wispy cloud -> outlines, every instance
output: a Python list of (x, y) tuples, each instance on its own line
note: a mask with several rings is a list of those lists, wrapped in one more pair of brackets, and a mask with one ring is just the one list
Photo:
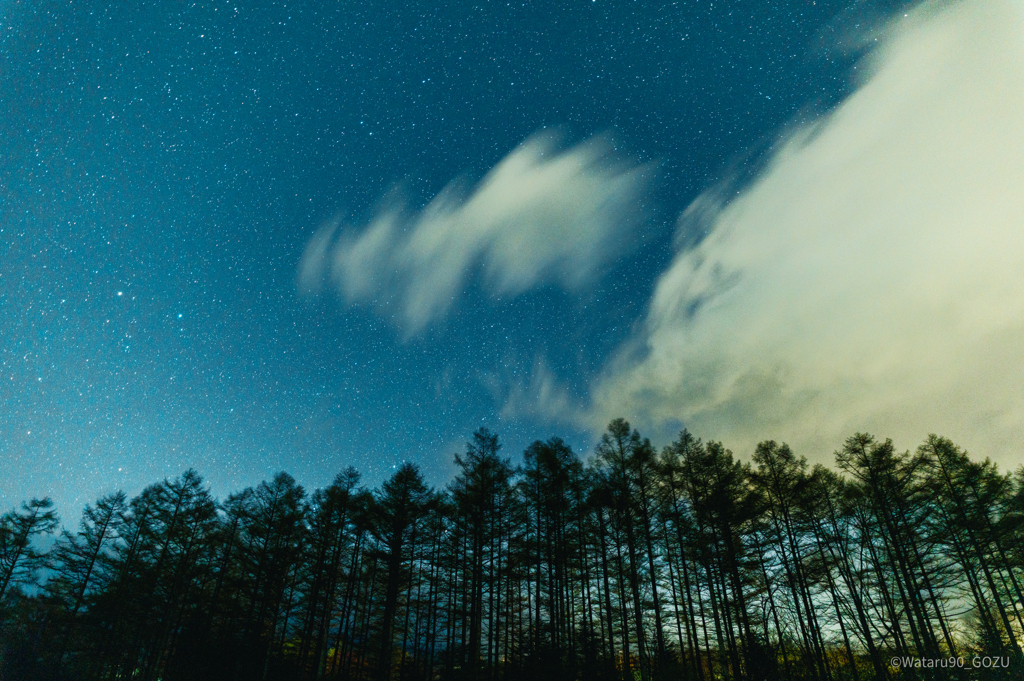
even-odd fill
[(494, 296), (514, 296), (538, 285), (553, 283), (574, 291), (589, 283), (616, 254), (622, 254), (627, 231), (634, 222), (634, 206), (644, 184), (645, 169), (616, 160), (607, 141), (596, 138), (565, 151), (557, 151), (551, 136), (534, 136), (512, 152), (487, 174), (468, 196), (453, 182), (418, 213), (412, 215), (396, 201), (389, 201), (368, 226), (359, 233), (330, 224), (311, 238), (299, 269), (299, 288), (314, 293), (330, 282), (350, 304), (370, 304), (397, 321), (406, 333), (414, 334), (448, 311), (476, 267), (481, 267), (484, 287)]
[(782, 439), (823, 460), (852, 432), (865, 430), (896, 439), (900, 446), (911, 447), (936, 430), (983, 454), (1018, 465), (1024, 432), (1024, 5), (1010, 0), (971, 0), (959, 3), (926, 4), (895, 22), (870, 58), (860, 87), (827, 118), (787, 138), (767, 168), (741, 195), (722, 205), (715, 190), (695, 202), (683, 219), (703, 221), (710, 231), (700, 244), (679, 254), (657, 284), (642, 335), (620, 354), (594, 388), (591, 424), (598, 427), (620, 413), (650, 426), (680, 420), (696, 432), (748, 452), (759, 439)]
[(579, 398), (573, 395), (550, 368), (542, 356), (537, 356), (534, 361), (532, 368), (528, 373), (528, 381), (508, 381), (508, 386), (500, 385), (493, 391), (496, 399), (503, 401), (500, 415), (504, 418), (517, 418), (526, 417), (561, 424), (576, 424), (585, 418), (585, 413), (581, 407)]

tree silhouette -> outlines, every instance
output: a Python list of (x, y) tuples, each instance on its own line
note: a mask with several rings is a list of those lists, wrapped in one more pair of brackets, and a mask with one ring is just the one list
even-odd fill
[(384, 482), (372, 508), (373, 525), (371, 529), (379, 544), (383, 562), (384, 600), (380, 629), (380, 647), (377, 676), (378, 681), (390, 681), (394, 667), (393, 632), (399, 604), (399, 594), (402, 584), (408, 581), (407, 564), (411, 559), (412, 544), (418, 526), (428, 511), (431, 495), (416, 465), (407, 462), (402, 464), (391, 478)]
[(32, 543), (37, 536), (52, 533), (58, 522), (52, 502), (48, 497), (23, 503), (20, 510), (13, 510), (0, 517), (0, 604), (11, 586), (33, 583), (36, 572), (45, 565), (46, 556), (35, 549)]
[[(1011, 679), (1024, 672), (1020, 648), (1024, 625), (1024, 470), (1003, 474), (990, 461), (976, 461), (949, 440), (932, 435), (914, 452), (898, 453), (892, 442), (857, 433), (837, 452), (838, 471), (809, 465), (782, 442), (762, 441), (745, 464), (720, 443), (701, 441), (685, 430), (660, 453), (623, 419), (612, 421), (586, 464), (559, 438), (535, 441), (525, 450), (521, 469), (502, 457), (498, 435), (481, 428), (456, 458), (458, 473), (446, 490), (431, 492), (415, 464), (403, 464), (373, 492), (358, 487), (359, 474), (349, 468), (309, 496), (286, 472), (216, 502), (195, 470), (150, 486), (131, 499), (118, 492), (86, 506), (76, 531), (64, 530), (48, 554), (38, 540), (57, 526), (49, 500), (34, 500), (0, 518), (0, 680), (324, 681), (499, 681), (525, 679), (740, 681), (840, 681), (866, 679)], [(983, 654), (1000, 665), (986, 670), (892, 669), (891, 656), (918, 659)]]

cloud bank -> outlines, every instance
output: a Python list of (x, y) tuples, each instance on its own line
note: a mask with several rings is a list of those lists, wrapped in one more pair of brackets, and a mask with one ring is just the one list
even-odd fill
[(456, 182), (450, 185), (417, 214), (410, 214), (395, 201), (390, 202), (359, 235), (332, 224), (322, 229), (310, 240), (299, 268), (299, 286), (304, 291), (317, 292), (328, 280), (350, 304), (368, 304), (392, 318), (411, 335), (445, 314), (464, 289), (467, 278), (479, 266), (484, 286), (494, 296), (515, 296), (535, 286), (556, 283), (570, 291), (579, 290), (615, 255), (622, 255), (636, 201), (643, 187), (644, 168), (626, 165), (614, 159), (609, 144), (599, 137), (558, 153), (550, 136), (534, 136), (508, 155), (466, 197)]
[(681, 222), (701, 221), (710, 231), (700, 244), (679, 254), (657, 283), (642, 335), (611, 364), (593, 389), (590, 425), (601, 429), (610, 417), (622, 414), (649, 426), (681, 421), (698, 435), (720, 440), (744, 454), (762, 439), (786, 440), (812, 459), (825, 460), (856, 430), (894, 438), (899, 447), (914, 447), (930, 432), (944, 433), (976, 453), (1019, 466), (1024, 426), (1024, 4), (1011, 0), (971, 0), (967, 2), (923, 5), (891, 26), (883, 43), (870, 57), (867, 76), (857, 90), (827, 118), (788, 137), (762, 174), (738, 196), (723, 204), (712, 190), (691, 205)]

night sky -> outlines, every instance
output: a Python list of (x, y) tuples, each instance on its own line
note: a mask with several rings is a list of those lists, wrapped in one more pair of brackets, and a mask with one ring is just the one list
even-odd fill
[[(109, 490), (136, 491), (194, 466), (221, 497), (286, 469), (310, 490), (352, 464), (375, 486), (401, 461), (416, 461), (433, 485), (444, 485), (454, 473), (453, 455), (481, 425), (497, 431), (514, 461), (528, 442), (558, 434), (586, 454), (600, 431), (595, 420), (567, 415), (592, 403), (591, 389), (637, 336), (660, 277), (681, 250), (703, 238), (700, 221), (677, 222), (689, 205), (712, 188), (736, 193), (761, 171), (788, 131), (826, 116), (859, 85), (855, 67), (870, 48), (870, 31), (904, 10), (893, 3), (572, 0), (568, 2), (299, 2), (113, 3), (28, 1), (0, 2), (0, 506), (8, 508), (31, 496), (53, 496), (65, 518)], [(635, 170), (639, 187), (624, 208), (632, 225), (608, 243), (596, 271), (571, 287), (554, 275), (510, 291), (488, 284), (483, 255), (472, 262), (450, 307), (413, 328), (387, 305), (357, 300), (331, 287), (311, 296), (297, 283), (304, 254), (321, 227), (338, 223), (352, 240), (399, 200), (409, 216), (399, 229), (413, 232), (416, 213), (454, 181), (466, 196), (504, 157), (539, 132), (557, 154), (599, 135), (608, 145), (598, 162)], [(549, 411), (525, 405), (542, 378), (576, 407)], [(661, 444), (687, 422), (624, 412)]]

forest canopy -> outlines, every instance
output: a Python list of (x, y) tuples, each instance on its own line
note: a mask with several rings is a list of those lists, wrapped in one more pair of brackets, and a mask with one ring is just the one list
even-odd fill
[(60, 522), (49, 499), (32, 499), (0, 519), (0, 679), (295, 680), (531, 679), (666, 680), (962, 678), (1021, 679), (1024, 610), (1024, 468), (1009, 474), (933, 434), (912, 453), (866, 434), (853, 434), (836, 454), (836, 470), (810, 465), (783, 443), (763, 441), (747, 463), (717, 442), (703, 442), (686, 431), (660, 452), (624, 420), (614, 420), (586, 461), (559, 438), (533, 442), (516, 462), (503, 456), (498, 435), (480, 428), (455, 459), (458, 473), (445, 489), (429, 489), (416, 465), (406, 462), (375, 490), (365, 489), (353, 467), (340, 472), (329, 487), (308, 492), (285, 472), (218, 502), (196, 470), (151, 485), (131, 500), (122, 492), (100, 497), (42, 550)]

